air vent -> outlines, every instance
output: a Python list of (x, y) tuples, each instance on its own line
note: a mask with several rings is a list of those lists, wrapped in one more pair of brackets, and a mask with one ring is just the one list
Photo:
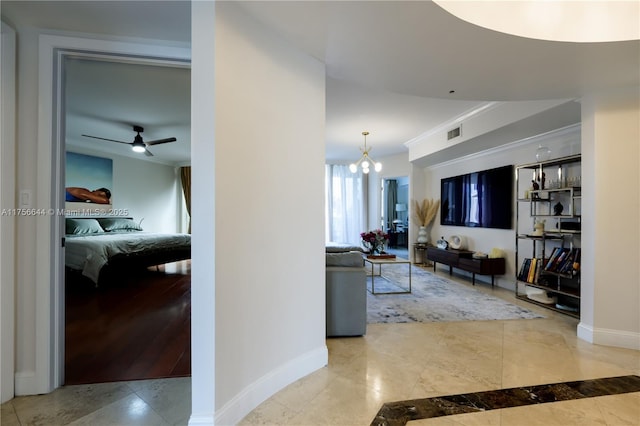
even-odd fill
[(448, 131), (447, 134), (447, 140), (451, 140), (460, 136), (461, 134), (461, 126), (459, 126), (455, 128)]

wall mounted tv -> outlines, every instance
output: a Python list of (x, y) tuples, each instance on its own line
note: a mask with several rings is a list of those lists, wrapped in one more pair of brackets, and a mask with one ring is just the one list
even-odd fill
[(441, 179), (441, 212), (440, 221), (441, 225), (512, 229), (513, 192), (514, 172), (513, 165), (502, 167)]

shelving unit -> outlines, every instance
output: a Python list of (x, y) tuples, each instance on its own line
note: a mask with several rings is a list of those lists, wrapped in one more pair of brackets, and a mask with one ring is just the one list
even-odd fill
[[(581, 155), (575, 155), (552, 160), (516, 166), (516, 186), (517, 190), (516, 213), (516, 297), (552, 310), (580, 318), (580, 266), (581, 200), (581, 181), (580, 177)], [(544, 230), (535, 228), (536, 223), (544, 221)]]

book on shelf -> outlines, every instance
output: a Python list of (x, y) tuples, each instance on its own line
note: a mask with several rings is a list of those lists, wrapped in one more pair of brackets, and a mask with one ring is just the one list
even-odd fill
[(553, 251), (551, 256), (545, 267), (545, 270), (551, 272), (557, 272), (558, 265), (562, 263), (566, 257), (570, 249), (566, 248), (558, 247)]
[(574, 260), (572, 272), (574, 275), (578, 273), (580, 269), (580, 257), (581, 253), (580, 248), (576, 248), (575, 250), (576, 250), (574, 258)]
[(535, 271), (537, 262), (537, 258), (532, 258), (531, 261), (531, 265), (529, 269), (527, 280), (527, 282), (532, 283), (534, 283), (535, 275)]
[(528, 263), (529, 265), (531, 259), (527, 258), (524, 258), (522, 262), (519, 273), (518, 274), (517, 279), (521, 281), (526, 281), (526, 278), (528, 274)]
[(529, 283), (536, 283), (540, 275), (541, 268), (544, 260), (536, 258), (524, 258), (517, 276), (517, 280)]
[(561, 264), (559, 264), (557, 268), (557, 272), (561, 274), (566, 274), (571, 272), (573, 268), (573, 265), (574, 251), (570, 251)]
[(566, 260), (570, 253), (567, 249), (563, 249), (561, 253), (553, 264), (550, 270), (553, 272), (558, 272), (559, 270)]
[(545, 270), (549, 270), (549, 269), (553, 264), (554, 261), (559, 254), (561, 250), (561, 248), (559, 247), (555, 247), (552, 252), (547, 261), (545, 264)]
[(545, 266), (544, 271), (568, 275), (575, 274), (579, 268), (580, 250), (579, 248), (575, 248), (571, 249), (567, 248), (555, 248), (553, 251)]
[(521, 281), (525, 281), (522, 278), (524, 274), (526, 264), (526, 260), (525, 258), (521, 264), (519, 271), (517, 275), (517, 279)]
[(536, 263), (536, 267), (534, 273), (534, 277), (532, 283), (538, 283), (539, 278), (541, 269), (542, 269), (543, 259), (538, 259), (540, 260)]

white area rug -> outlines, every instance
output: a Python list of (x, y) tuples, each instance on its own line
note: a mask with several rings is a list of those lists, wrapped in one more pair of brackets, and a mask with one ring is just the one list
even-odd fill
[[(545, 318), (537, 313), (439, 276), (422, 268), (412, 266), (412, 294), (372, 294), (367, 291), (367, 305), (368, 323), (444, 322), (455, 321), (503, 320)], [(375, 292), (398, 291), (408, 288), (408, 265), (383, 265), (382, 272), (384, 278), (375, 276)], [(371, 277), (367, 277), (367, 288), (371, 290)], [(368, 267), (366, 272), (372, 271)]]

